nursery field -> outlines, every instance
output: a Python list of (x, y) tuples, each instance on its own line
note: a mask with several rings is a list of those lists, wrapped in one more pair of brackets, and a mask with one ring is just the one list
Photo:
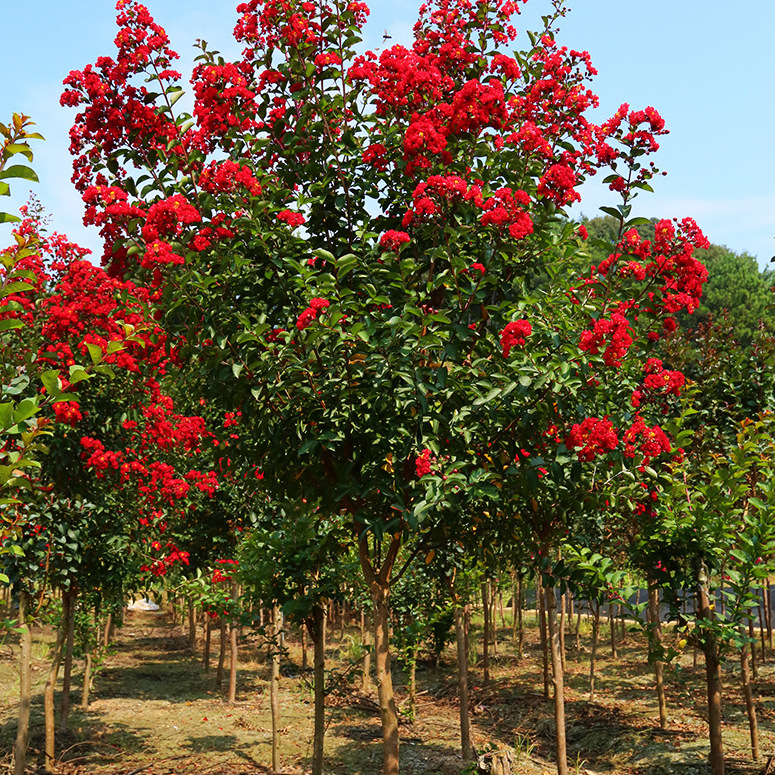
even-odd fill
[[(237, 700), (232, 706), (216, 682), (217, 632), (213, 641), (214, 664), (206, 674), (199, 654), (191, 653), (186, 632), (165, 613), (129, 612), (96, 676), (88, 710), (79, 708), (81, 672), (75, 670), (73, 707), (68, 731), (59, 735), (57, 772), (69, 775), (223, 775), (271, 772), (271, 726), (269, 700), (269, 668), (258, 637), (246, 632), (241, 640)], [(669, 721), (668, 730), (659, 729), (653, 682), (641, 633), (618, 630), (616, 660), (611, 658), (610, 641), (603, 639), (598, 648), (596, 698), (588, 700), (590, 624), (582, 617), (577, 649), (575, 632), (566, 637), (566, 705), (569, 758), (579, 773), (699, 774), (707, 771), (708, 749), (702, 659), (695, 665), (690, 651), (666, 675)], [(483, 684), (480, 659), (470, 672), (473, 737), (478, 752), (511, 748), (515, 775), (552, 773), (553, 705), (542, 695), (542, 656), (532, 611), (526, 611), (524, 657), (517, 660), (508, 614), (490, 658), (490, 683)], [(362, 691), (358, 627), (331, 627), (327, 657), (329, 668), (324, 772), (334, 775), (365, 775), (379, 771), (382, 753), (379, 709), (375, 690)], [(401, 772), (455, 774), (472, 771), (460, 757), (454, 654), (449, 648), (436, 665), (431, 661), (418, 663), (416, 707), (413, 714), (408, 704), (407, 677), (394, 665), (401, 719)], [(728, 773), (761, 772), (775, 747), (775, 654), (768, 654), (758, 673), (758, 709), (763, 763), (750, 763), (747, 724), (736, 665), (725, 664), (723, 729)], [(313, 712), (311, 679), (301, 667), (300, 643), (290, 632), (281, 670), (280, 688), (282, 772), (290, 775), (310, 772)], [(17, 646), (4, 644), (0, 670), (0, 773), (10, 772), (17, 706)], [(53, 634), (41, 628), (34, 633), (33, 697), (30, 773), (43, 763), (42, 692)], [(474, 617), (471, 644), (482, 635)]]

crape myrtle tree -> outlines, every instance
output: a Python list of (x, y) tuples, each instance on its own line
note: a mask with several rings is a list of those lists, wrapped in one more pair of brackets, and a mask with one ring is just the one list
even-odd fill
[[(234, 35), (245, 46), (241, 57), (229, 63), (203, 45), (193, 77), (193, 116), (175, 109), (182, 90), (167, 36), (141, 4), (119, 0), (117, 53), (68, 76), (62, 102), (79, 109), (72, 132), (76, 184), (87, 205), (86, 220), (101, 227), (109, 271), (158, 287), (161, 318), (189, 365), (209, 385), (209, 398), (238, 399), (260, 442), (260, 462), (269, 489), (320, 504), (322, 514), (346, 514), (374, 606), (376, 670), (383, 727), (385, 773), (398, 772), (398, 721), (389, 669), (388, 596), (399, 550), (408, 537), (452, 519), (475, 498), (503, 498), (539, 481), (540, 471), (594, 461), (630, 437), (635, 448), (662, 438), (623, 397), (627, 380), (643, 381), (644, 351), (674, 322), (673, 313), (695, 307), (706, 274), (691, 252), (705, 240), (692, 221), (658, 223), (654, 240), (641, 240), (631, 228), (629, 198), (655, 173), (644, 157), (655, 149), (665, 124), (653, 108), (632, 111), (625, 105), (603, 125), (592, 125), (586, 114), (597, 102), (587, 83), (594, 71), (586, 54), (557, 46), (553, 33), (566, 8), (558, 0), (525, 52), (502, 53), (517, 34), (511, 22), (519, 3), (502, 0), (443, 0), (422, 6), (411, 47), (395, 46), (378, 55), (355, 53), (368, 8), (361, 2), (242, 2)], [(609, 258), (580, 277), (571, 271), (582, 248), (584, 232), (564, 218), (564, 208), (579, 199), (578, 186), (601, 166), (613, 191), (620, 193), (618, 241)], [(530, 456), (514, 463), (520, 448)]]

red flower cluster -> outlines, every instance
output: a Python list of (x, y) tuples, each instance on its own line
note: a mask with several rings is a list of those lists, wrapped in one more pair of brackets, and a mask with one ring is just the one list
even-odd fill
[(217, 567), (212, 571), (211, 579), (213, 583), (222, 583), (230, 581), (239, 564), (238, 560), (230, 559), (217, 559), (215, 563)]
[(679, 397), (685, 382), (684, 374), (678, 371), (664, 369), (662, 360), (655, 358), (649, 358), (644, 366), (645, 377), (641, 388), (633, 392), (631, 400), (633, 407), (638, 408), (642, 403), (660, 400), (664, 403), (669, 396)]
[(604, 318), (593, 322), (591, 329), (586, 330), (581, 334), (579, 346), (582, 351), (598, 354), (605, 347), (603, 357), (606, 365), (616, 367), (620, 366), (623, 359), (632, 343), (633, 339), (629, 332), (630, 326), (629, 321), (622, 313), (614, 312), (609, 320)]
[(388, 230), (380, 237), (380, 248), (384, 251), (397, 253), (403, 245), (407, 244), (410, 240), (410, 236), (406, 232), (393, 230)]
[(285, 209), (277, 214), (277, 220), (284, 222), (293, 228), (303, 225), (306, 221), (305, 217), (300, 213)]
[(322, 298), (313, 298), (310, 302), (310, 306), (305, 309), (298, 317), (296, 323), (297, 330), (301, 331), (308, 327), (313, 321), (317, 319), (321, 311), (329, 307), (331, 303), (327, 300)]
[(651, 428), (648, 427), (640, 416), (636, 415), (635, 423), (625, 432), (623, 439), (625, 446), (624, 455), (632, 459), (638, 451), (643, 455), (641, 466), (649, 465), (653, 458), (663, 453), (670, 453), (672, 449), (670, 441), (660, 426), (656, 425)]
[(415, 464), (416, 474), (418, 478), (434, 473), (432, 466), (436, 461), (435, 456), (432, 456), (431, 450), (426, 448), (415, 460)]
[(527, 337), (531, 335), (532, 331), (532, 327), (531, 322), (524, 320), (512, 321), (505, 326), (500, 339), (503, 351), (504, 358), (508, 358), (511, 350), (514, 346), (523, 346)]
[(565, 441), (565, 445), (568, 450), (576, 450), (579, 461), (589, 462), (600, 456), (612, 451), (617, 447), (619, 440), (611, 421), (606, 417), (601, 419), (590, 417), (583, 420), (581, 424), (574, 424)]

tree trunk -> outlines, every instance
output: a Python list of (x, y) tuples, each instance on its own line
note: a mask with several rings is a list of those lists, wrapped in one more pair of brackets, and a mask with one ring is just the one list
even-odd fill
[(760, 588), (757, 594), (759, 630), (761, 645), (761, 661), (763, 665), (766, 661), (766, 646), (765, 648), (766, 629), (764, 613), (764, 609), (763, 590)]
[(522, 577), (521, 574), (518, 578), (518, 582), (516, 591), (517, 603), (516, 601), (517, 619), (517, 630), (518, 634), (517, 639), (517, 656), (520, 661), (524, 656), (524, 638), (523, 615), (522, 605), (523, 591)]
[(752, 615), (748, 615), (748, 627), (749, 637), (751, 641), (750, 654), (750, 659), (753, 679), (758, 680), (758, 667), (756, 653), (756, 646), (755, 633)]
[(365, 612), (362, 608), (361, 613), (361, 642), (364, 650), (362, 674), (362, 683), (361, 688), (364, 693), (370, 692), (371, 687), (371, 681), (370, 677), (371, 671), (371, 636), (370, 629), (366, 624), (366, 617)]
[(307, 628), (306, 629), (306, 624), (302, 624), (300, 631), (300, 642), (302, 654), (302, 670), (308, 670), (308, 663)]
[(363, 533), (359, 545), (359, 557), (365, 580), (372, 596), (375, 639), (375, 661), (376, 679), (382, 724), (383, 744), (383, 775), (399, 775), (399, 738), (398, 715), (394, 693), (390, 666), (389, 633), (390, 624), (389, 605), (390, 578), (401, 543), (400, 533), (392, 538), (387, 552), (379, 569), (375, 568), (370, 558), (367, 539)]
[(464, 618), (463, 608), (459, 605), (454, 610), (457, 652), (459, 707), (461, 739), (461, 748), (463, 759), (469, 762), (473, 757), (473, 752), (471, 740), (471, 730), (469, 710), (468, 681), (468, 657), (466, 649)]
[(223, 680), (224, 665), (225, 661), (226, 641), (226, 623), (225, 619), (221, 617), (219, 620), (219, 656), (216, 677), (216, 683), (219, 688), (221, 687)]
[(279, 698), (280, 652), (281, 624), (280, 609), (276, 604), (273, 608), (273, 636), (271, 640), (271, 663), (270, 698), (272, 733), (272, 770), (275, 775), (279, 772), (280, 767), (279, 760), (279, 729), (280, 725)]
[(766, 592), (765, 611), (765, 615), (767, 620), (768, 640), (770, 650), (773, 650), (773, 638), (772, 615), (771, 584), (768, 578), (765, 582), (766, 586), (765, 588)]
[(743, 638), (743, 644), (741, 648), (741, 683), (748, 717), (752, 756), (755, 762), (760, 760), (758, 733), (758, 726), (755, 706), (753, 698), (749, 665), (749, 644), (744, 640), (745, 636), (741, 629), (741, 635)]
[[(724, 775), (725, 769), (721, 725), (721, 668), (717, 641), (712, 631), (706, 630), (703, 634), (703, 641), (702, 645), (705, 657), (708, 709), (708, 721), (710, 748), (711, 775)], [(707, 569), (703, 566), (698, 575), (697, 595), (700, 615), (705, 620), (712, 621), (713, 617), (707, 585)]]
[(24, 775), (29, 734), (29, 724), (31, 700), (31, 634), (28, 619), (28, 612), (31, 600), (29, 593), (21, 589), (19, 596), (20, 660), (20, 700), (17, 730), (14, 751), (14, 768), (13, 775)]
[(565, 637), (566, 615), (566, 596), (561, 593), (561, 599), (559, 625), (558, 631), (559, 637), (559, 643), (562, 671), (564, 675), (565, 669), (566, 656), (565, 647)]
[(397, 775), (399, 771), (399, 740), (398, 717), (393, 688), (390, 664), (389, 641), (389, 620), (388, 597), (389, 590), (386, 585), (372, 590), (374, 607), (376, 677), (383, 732), (383, 775)]
[[(659, 589), (651, 583), (648, 592), (649, 617), (651, 628), (651, 640), (657, 649), (661, 648), (661, 626), (659, 608)], [(664, 664), (662, 660), (654, 661), (656, 689), (659, 711), (659, 723), (661, 729), (667, 729), (667, 716), (663, 677), (664, 671)]]
[(589, 692), (589, 698), (591, 702), (595, 697), (595, 688), (596, 676), (595, 672), (596, 664), (596, 655), (599, 635), (600, 615), (600, 605), (599, 601), (595, 601), (594, 606), (594, 615), (592, 629), (592, 637), (590, 655)]
[(103, 635), (103, 648), (108, 648), (112, 631), (112, 613), (109, 611), (106, 617)]
[(483, 606), (483, 657), (482, 661), (483, 667), (483, 680), (486, 685), (490, 680), (489, 661), (489, 643), (491, 635), (490, 631), (491, 627), (489, 597), (489, 583), (485, 581), (481, 586), (481, 591)]
[(610, 630), (610, 635), (611, 655), (613, 659), (616, 659), (618, 655), (617, 651), (616, 636), (616, 625), (615, 608), (613, 603), (609, 603), (608, 610), (609, 611), (608, 615)]
[(203, 668), (205, 673), (209, 673), (210, 667), (211, 633), (212, 635), (212, 620), (209, 613), (205, 611), (204, 620), (204, 637), (202, 661)]
[[(237, 672), (238, 650), (237, 642), (238, 638), (238, 621), (231, 620), (229, 630), (230, 638), (230, 652), (229, 675), (228, 702), (233, 705), (236, 701), (236, 686)], [(236, 602), (238, 596), (236, 583), (232, 581), (232, 601)]]
[(519, 602), (519, 582), (513, 579), (512, 602), (512, 639), (513, 643), (517, 643), (517, 621)]
[(63, 617), (66, 622), (66, 634), (62, 691), (60, 699), (60, 732), (66, 732), (70, 707), (70, 696), (72, 673), (74, 638), (74, 626), (77, 591), (72, 586), (67, 592), (63, 593)]
[(57, 638), (52, 656), (52, 661), (44, 690), (44, 722), (45, 730), (44, 769), (46, 773), (53, 773), (55, 764), (55, 728), (54, 705), (54, 691), (62, 656), (63, 645), (66, 637), (67, 624), (63, 610), (63, 614), (58, 631)]
[(323, 775), (325, 720), (325, 652), (326, 630), (326, 610), (320, 605), (316, 605), (313, 610), (313, 617), (311, 621), (310, 633), (314, 647), (313, 663), (314, 669), (314, 725), (313, 748), (312, 775)]
[(193, 599), (189, 598), (187, 601), (188, 617), (188, 641), (189, 647), (192, 653), (195, 653), (197, 637), (196, 632), (196, 614), (194, 606)]
[(547, 618), (545, 606), (545, 594), (539, 577), (539, 581), (536, 588), (537, 602), (539, 614), (540, 643), (542, 652), (543, 684), (543, 693), (545, 701), (550, 698), (549, 679), (549, 649), (547, 635)]
[(83, 683), (81, 699), (81, 709), (84, 710), (88, 709), (92, 675), (93, 654), (90, 649), (85, 655), (85, 661), (83, 677)]
[(555, 726), (557, 771), (558, 775), (568, 775), (564, 698), (564, 679), (560, 643), (559, 630), (557, 626), (557, 605), (555, 589), (551, 587), (546, 587), (544, 593), (546, 601), (548, 633), (550, 646), (552, 669), (554, 696)]

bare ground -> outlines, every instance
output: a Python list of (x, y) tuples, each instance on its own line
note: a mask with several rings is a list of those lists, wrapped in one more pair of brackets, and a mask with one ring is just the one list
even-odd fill
[[(95, 680), (89, 710), (79, 709), (81, 668), (76, 672), (69, 730), (57, 737), (58, 771), (64, 775), (234, 775), (271, 772), (271, 729), (267, 670), (257, 636), (242, 639), (237, 703), (229, 706), (215, 679), (215, 667), (205, 674), (199, 656), (190, 653), (184, 633), (164, 615), (133, 613), (127, 619)], [(668, 671), (669, 730), (658, 729), (652, 677), (640, 635), (629, 632), (614, 661), (605, 642), (600, 647), (598, 689), (594, 702), (588, 699), (589, 646), (582, 622), (581, 649), (577, 652), (568, 638), (566, 708), (569, 755), (578, 772), (641, 775), (701, 775), (706, 772), (707, 751), (702, 662), (694, 667), (691, 653), (684, 656), (677, 668)], [(528, 628), (524, 660), (516, 659), (508, 628), (501, 630), (497, 654), (491, 658), (492, 680), (483, 686), (481, 663), (471, 671), (474, 742), (480, 752), (495, 748), (513, 748), (516, 758), (515, 775), (541, 775), (552, 772), (553, 707), (543, 698), (540, 654), (535, 629)], [(376, 693), (361, 693), (358, 668), (348, 671), (357, 652), (355, 628), (342, 639), (333, 632), (327, 656), (333, 672), (329, 697), (325, 771), (327, 775), (375, 775), (381, 768), (381, 739)], [(404, 676), (398, 669), (395, 676), (404, 717), (402, 727), (401, 770), (409, 774), (459, 775), (466, 767), (458, 752), (458, 723), (453, 654), (450, 648), (437, 667), (431, 663), (418, 666), (418, 697), (414, 716), (409, 715)], [(301, 775), (309, 771), (313, 709), (310, 676), (302, 671), (299, 644), (290, 639), (280, 681), (282, 726), (279, 752), (285, 775)], [(730, 664), (725, 671), (724, 733), (729, 773), (759, 773), (764, 766), (750, 763), (747, 722), (739, 690), (738, 671)], [(10, 772), (13, 741), (18, 698), (17, 648), (7, 645), (0, 649), (0, 773)], [(42, 693), (51, 634), (41, 630), (34, 635), (34, 693), (29, 773), (42, 764)], [(760, 668), (758, 686), (761, 749), (766, 756), (775, 750), (775, 654)], [(212, 646), (217, 660), (217, 632)]]

